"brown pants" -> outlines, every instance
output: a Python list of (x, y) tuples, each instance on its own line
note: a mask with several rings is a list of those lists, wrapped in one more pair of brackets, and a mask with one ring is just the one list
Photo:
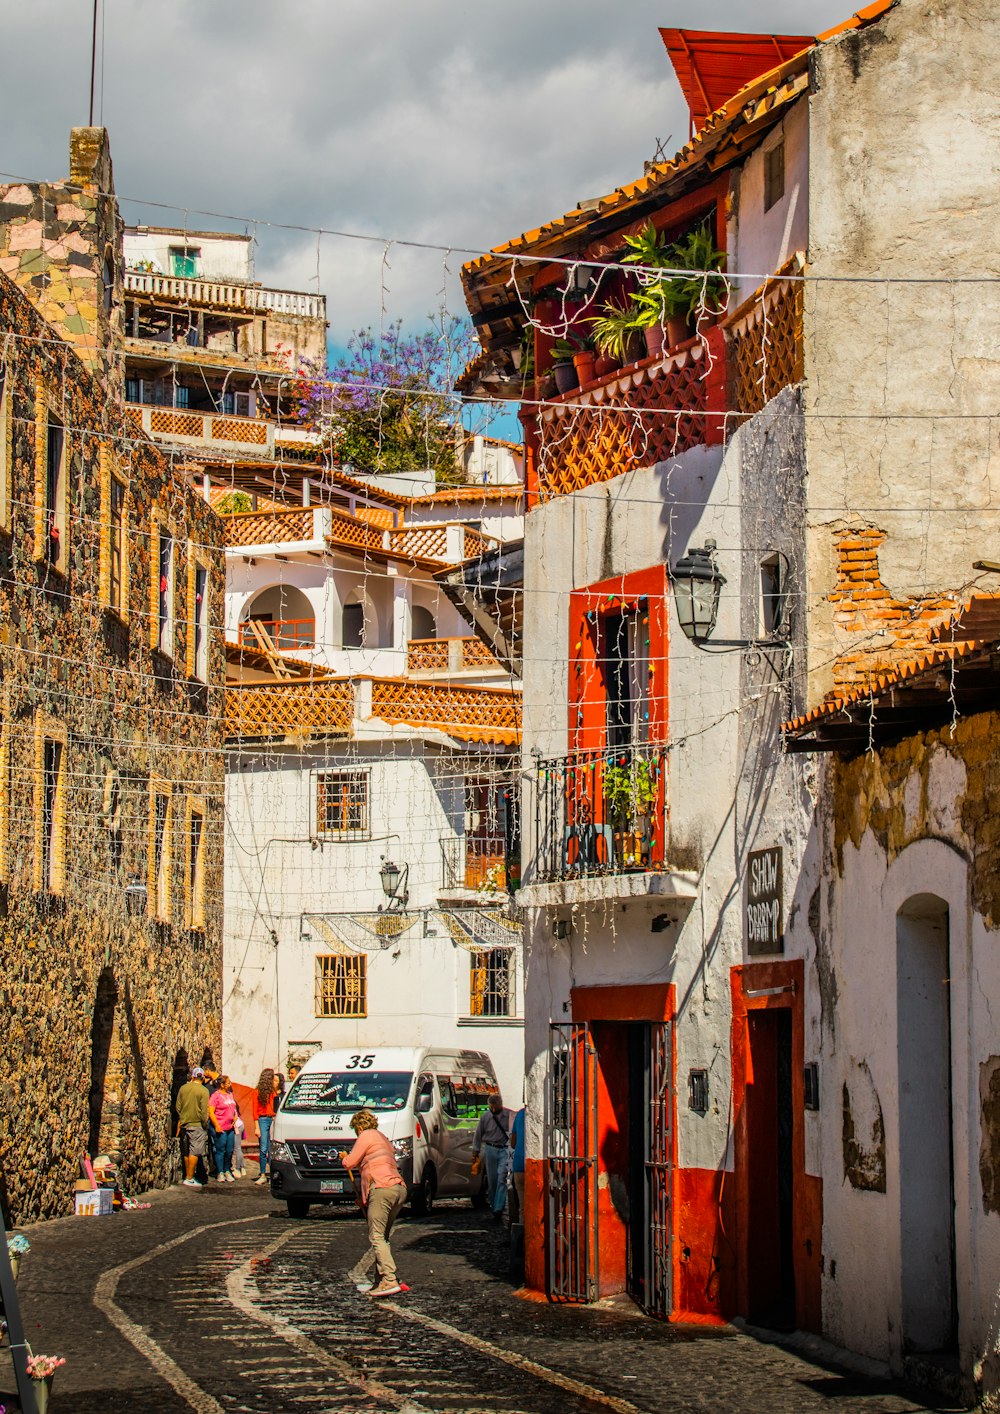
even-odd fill
[(368, 1197), (367, 1216), (369, 1239), (376, 1256), (376, 1271), (378, 1277), (396, 1281), (396, 1269), (388, 1239), (395, 1221), (406, 1200), (406, 1187), (403, 1183), (384, 1187), (371, 1186)]

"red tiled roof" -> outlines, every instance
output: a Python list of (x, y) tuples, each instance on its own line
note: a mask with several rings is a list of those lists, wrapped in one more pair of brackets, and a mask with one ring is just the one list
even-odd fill
[(660, 28), (660, 33), (690, 110), (694, 132), (702, 126), (710, 114), (721, 108), (737, 93), (758, 77), (813, 46), (816, 41), (814, 37), (687, 30), (676, 28)]

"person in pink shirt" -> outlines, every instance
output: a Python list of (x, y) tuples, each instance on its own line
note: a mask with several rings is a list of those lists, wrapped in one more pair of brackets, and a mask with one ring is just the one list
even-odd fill
[(377, 1129), (377, 1119), (371, 1111), (363, 1108), (353, 1115), (350, 1124), (357, 1137), (350, 1152), (341, 1151), (339, 1157), (348, 1170), (360, 1169), (362, 1189), (361, 1200), (367, 1216), (369, 1239), (376, 1256), (376, 1282), (369, 1294), (376, 1299), (401, 1294), (402, 1288), (397, 1279), (396, 1267), (389, 1243), (389, 1235), (406, 1198), (406, 1186), (398, 1170), (392, 1143)]
[(211, 1096), (209, 1102), (209, 1116), (213, 1132), (218, 1182), (234, 1182), (232, 1169), (235, 1140), (235, 1123), (238, 1111), (237, 1103), (232, 1091), (229, 1076), (221, 1075), (218, 1088)]

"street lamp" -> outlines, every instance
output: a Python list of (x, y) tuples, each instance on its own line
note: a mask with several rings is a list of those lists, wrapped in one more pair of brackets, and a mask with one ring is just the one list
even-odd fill
[(390, 910), (395, 906), (404, 909), (408, 899), (407, 881), (408, 877), (408, 865), (404, 865), (402, 869), (386, 857), (382, 855), (382, 864), (379, 872), (381, 884), (385, 895), (389, 902), (388, 906)]
[[(686, 637), (699, 648), (705, 649), (716, 624), (722, 587), (727, 582), (716, 562), (717, 542), (709, 537), (702, 548), (690, 549), (669, 572), (679, 624)], [(747, 639), (713, 640), (712, 646), (719, 648), (789, 648), (789, 641), (776, 632), (763, 638)]]
[(670, 573), (679, 624), (686, 637), (698, 646), (707, 641), (716, 624), (721, 590), (726, 581), (715, 561), (716, 542), (709, 538), (702, 549), (689, 549), (687, 554), (679, 560)]

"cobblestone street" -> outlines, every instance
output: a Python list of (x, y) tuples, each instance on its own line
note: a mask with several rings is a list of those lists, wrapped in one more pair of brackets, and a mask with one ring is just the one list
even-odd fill
[[(506, 1234), (487, 1228), (467, 1204), (442, 1204), (426, 1220), (403, 1219), (394, 1238), (401, 1278), (413, 1288), (403, 1299), (375, 1304), (356, 1290), (367, 1260), (366, 1231), (353, 1209), (315, 1210), (305, 1222), (292, 1222), (268, 1195), (242, 1185), (234, 1189), (153, 1193), (151, 1209), (99, 1221), (66, 1218), (27, 1229), (32, 1245), (18, 1286), (27, 1336), (35, 1349), (67, 1356), (54, 1388), (51, 1414), (172, 1414), (176, 1411), (337, 1414), (339, 1410), (455, 1414), (500, 1410), (539, 1414), (716, 1411), (745, 1414), (847, 1409), (860, 1414), (894, 1414), (947, 1406), (923, 1403), (900, 1390), (816, 1364), (730, 1328), (669, 1327), (646, 1319), (629, 1306), (571, 1310), (520, 1299), (508, 1279)], [(11, 1367), (4, 1361), (0, 1383), (8, 1409), (15, 1408)]]

